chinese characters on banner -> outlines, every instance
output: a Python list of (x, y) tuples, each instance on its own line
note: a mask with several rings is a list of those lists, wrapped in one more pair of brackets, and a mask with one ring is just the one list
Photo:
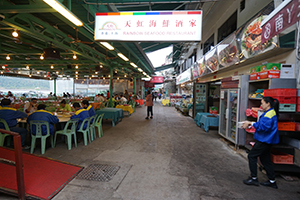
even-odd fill
[(179, 11), (173, 12), (167, 11), (153, 12), (155, 11), (145, 12), (125, 12), (103, 13), (96, 13), (95, 32), (95, 40), (103, 40), (110, 41), (108, 40), (127, 41), (201, 41), (202, 17), (202, 11), (198, 10), (196, 11)]
[(153, 76), (150, 81), (150, 83), (163, 83), (163, 77), (161, 76)]
[[(269, 19), (266, 19), (266, 23), (264, 20), (263, 24), (264, 23), (262, 27), (262, 36), (261, 43), (265, 42), (271, 38), (277, 35), (284, 30), (294, 24), (298, 21), (300, 20), (300, 2), (297, 0), (286, 0), (268, 16), (273, 16)], [(275, 15), (272, 13), (276, 13)]]

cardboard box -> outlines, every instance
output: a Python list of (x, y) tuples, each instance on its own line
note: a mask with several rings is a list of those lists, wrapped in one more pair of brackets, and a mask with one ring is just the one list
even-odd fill
[(295, 69), (294, 64), (281, 64), (281, 73), (280, 78), (295, 78)]
[(281, 64), (279, 63), (268, 63), (266, 64), (265, 64), (260, 67), (260, 71), (259, 73), (260, 79), (273, 78), (280, 78), (281, 66)]
[(255, 80), (259, 79), (259, 76), (260, 66), (254, 66), (256, 67), (251, 67), (250, 70), (250, 80)]

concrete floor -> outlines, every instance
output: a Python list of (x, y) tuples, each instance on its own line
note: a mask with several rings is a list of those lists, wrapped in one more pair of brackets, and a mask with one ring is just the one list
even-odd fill
[[(277, 182), (279, 189), (243, 185), (242, 180), (248, 177), (249, 173), (247, 160), (223, 142), (216, 130), (211, 130), (207, 133), (197, 126), (191, 117), (183, 116), (172, 107), (164, 107), (157, 101), (154, 106), (154, 119), (145, 120), (146, 106), (138, 107), (132, 116), (126, 117), (113, 128), (110, 120), (103, 121), (104, 137), (98, 138), (86, 146), (80, 143), (78, 147), (68, 151), (66, 145), (61, 141), (55, 148), (46, 150), (45, 156), (79, 165), (86, 167), (91, 164), (108, 164), (120, 166), (119, 170), (110, 182), (89, 181), (75, 178), (61, 191), (52, 199), (57, 200), (80, 200), (85, 199), (94, 200), (201, 200), (236, 199), (270, 199), (274, 200), (291, 199), (300, 199), (300, 181), (289, 182), (277, 176)], [(263, 181), (267, 179), (266, 175), (259, 172), (258, 180)], [(15, 199), (3, 194), (0, 194), (0, 199)], [(34, 152), (40, 154), (39, 148)]]

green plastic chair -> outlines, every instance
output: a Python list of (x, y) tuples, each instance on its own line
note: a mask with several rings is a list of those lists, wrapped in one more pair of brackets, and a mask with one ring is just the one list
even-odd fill
[[(81, 132), (83, 134), (84, 144), (86, 147), (87, 143), (87, 137), (89, 137), (89, 141), (91, 141), (89, 132), (90, 122), (90, 117), (85, 119), (84, 119), (79, 128), (80, 129), (76, 131), (79, 132)], [(85, 123), (87, 123), (87, 127), (85, 129), (83, 128)]]
[(67, 122), (63, 130), (60, 130), (55, 132), (54, 143), (55, 143), (54, 146), (56, 145), (56, 139), (58, 134), (63, 135), (65, 135), (67, 138), (68, 150), (71, 150), (72, 142), (72, 134), (74, 137), (74, 143), (76, 148), (77, 146), (76, 130), (77, 124), (79, 119), (78, 118), (76, 119), (72, 119)]
[[(8, 134), (0, 133), (0, 146), (3, 146), (4, 144), (5, 139), (7, 136), (11, 136)], [(4, 125), (4, 129), (8, 131), (10, 131), (10, 129), (7, 123), (4, 119), (0, 119), (0, 124), (2, 123)], [(10, 145), (10, 140), (8, 140), (8, 145)], [(9, 137), (8, 139), (10, 139)]]
[[(45, 153), (46, 143), (46, 139), (50, 136), (51, 143), (51, 147), (54, 148), (53, 139), (53, 135), (50, 135), (49, 123), (47, 121), (37, 120), (31, 120), (29, 123), (31, 135), (31, 148), (30, 153), (32, 154), (34, 151), (36, 143), (36, 139), (39, 138), (41, 139), (41, 154), (43, 154)], [(47, 132), (47, 134), (46, 135), (42, 135), (42, 126), (46, 126)], [(36, 135), (33, 135), (32, 132), (35, 128)]]
[(93, 141), (95, 137), (96, 140), (95, 132), (95, 128), (94, 127), (96, 115), (94, 115), (90, 117), (90, 124), (89, 129), (90, 141)]
[(105, 113), (98, 115), (95, 120), (94, 128), (98, 127), (97, 128), (98, 130), (98, 134), (99, 138), (103, 136), (102, 121), (104, 114)]
[(133, 114), (135, 112), (135, 108), (136, 102), (132, 102), (132, 104)]

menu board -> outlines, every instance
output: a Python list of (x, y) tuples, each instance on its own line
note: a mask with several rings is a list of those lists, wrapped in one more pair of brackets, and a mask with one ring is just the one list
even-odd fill
[(206, 84), (196, 83), (195, 86), (195, 99), (197, 103), (203, 102), (202, 103), (206, 101)]
[(233, 34), (232, 34), (222, 41), (217, 47), (218, 56), (219, 60), (219, 69), (230, 66), (238, 62), (239, 62), (239, 54), (237, 48), (236, 37), (235, 33)]

